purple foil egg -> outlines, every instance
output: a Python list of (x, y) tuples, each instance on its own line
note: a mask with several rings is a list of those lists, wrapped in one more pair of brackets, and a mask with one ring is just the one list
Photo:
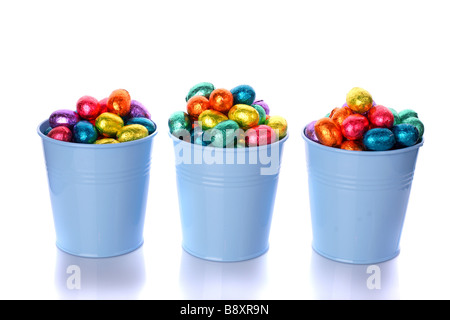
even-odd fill
[(128, 116), (126, 117), (129, 118), (136, 118), (143, 117), (149, 119), (151, 119), (151, 115), (150, 114), (143, 104), (135, 100), (131, 100), (130, 111)]
[(66, 109), (62, 109), (54, 112), (50, 115), (49, 120), (49, 124), (51, 128), (54, 128), (60, 126), (64, 126), (69, 128), (72, 129), (75, 124), (80, 120), (79, 115), (74, 111)]
[(319, 143), (319, 141), (315, 133), (314, 124), (315, 126), (316, 121), (312, 121), (306, 126), (305, 133), (306, 137), (307, 137), (311, 140)]
[(252, 103), (254, 105), (258, 105), (261, 106), (265, 111), (267, 116), (268, 115), (269, 115), (270, 110), (268, 105), (262, 100), (258, 100)]

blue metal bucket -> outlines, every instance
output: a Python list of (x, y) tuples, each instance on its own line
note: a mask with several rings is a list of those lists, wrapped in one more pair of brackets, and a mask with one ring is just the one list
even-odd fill
[(197, 257), (214, 261), (242, 261), (260, 256), (269, 249), (269, 236), (281, 162), (284, 144), (288, 137), (269, 145), (249, 148), (217, 148), (184, 142), (169, 134), (173, 141), (176, 161), (176, 175), (183, 241), (182, 246), (189, 253)]
[(309, 181), (309, 190), (313, 240), (312, 245), (314, 250), (321, 255), (336, 261), (357, 264), (370, 264), (382, 262), (396, 257), (399, 253), (399, 245), (411, 189), (419, 149), (423, 144), (423, 140), (414, 146), (402, 149), (379, 152), (367, 151), (351, 151), (328, 147), (307, 139), (303, 131), (302, 136), (305, 141), (306, 157)]
[(143, 231), (147, 202), (152, 145), (156, 132), (149, 136), (139, 140), (123, 143), (103, 145), (84, 144), (63, 142), (48, 137), (43, 133), (49, 126), (48, 121), (44, 121), (39, 126), (37, 131), (42, 140), (48, 176), (48, 181), (56, 235), (56, 244), (61, 250), (74, 255), (85, 257), (112, 257), (130, 252), (141, 246), (143, 242)]

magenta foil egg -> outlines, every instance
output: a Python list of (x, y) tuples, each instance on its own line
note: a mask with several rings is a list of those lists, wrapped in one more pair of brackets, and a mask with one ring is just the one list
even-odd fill
[(246, 133), (245, 134), (245, 141), (247, 146), (249, 147), (260, 146), (270, 144), (275, 141), (276, 137), (276, 133), (274, 129), (266, 125), (261, 125), (248, 129)]
[(50, 127), (55, 128), (59, 126), (64, 126), (69, 128), (72, 129), (75, 124), (80, 120), (79, 115), (74, 111), (66, 109), (62, 109), (55, 111), (50, 115), (49, 119), (49, 123)]
[(136, 118), (143, 117), (149, 119), (151, 119), (151, 115), (150, 114), (143, 104), (135, 100), (131, 100), (130, 111), (128, 118)]
[(71, 129), (67, 128), (69, 127), (61, 126), (59, 126), (54, 128), (46, 135), (50, 138), (57, 140), (68, 142), (70, 142), (72, 141), (72, 137), (73, 135)]

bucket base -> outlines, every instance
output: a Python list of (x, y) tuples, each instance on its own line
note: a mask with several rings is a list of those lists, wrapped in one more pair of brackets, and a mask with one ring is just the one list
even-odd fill
[(393, 254), (384, 258), (377, 259), (371, 260), (356, 260), (344, 259), (337, 257), (332, 256), (318, 250), (312, 246), (312, 248), (315, 252), (324, 257), (331, 260), (342, 263), (360, 265), (370, 265), (385, 262), (391, 260), (395, 258), (399, 255), (400, 251), (401, 250), (398, 250)]
[(80, 257), (85, 258), (108, 258), (115, 257), (127, 254), (132, 252), (138, 249), (143, 245), (143, 241), (141, 241), (138, 245), (129, 249), (124, 250), (117, 252), (109, 254), (103, 254), (105, 255), (99, 254), (85, 253), (75, 252), (67, 249), (56, 243), (57, 248), (71, 255)]
[(201, 255), (187, 248), (183, 245), (182, 246), (183, 250), (193, 256), (204, 260), (216, 262), (240, 262), (248, 260), (254, 259), (261, 256), (267, 252), (269, 248), (270, 247), (268, 247), (261, 251), (254, 254), (249, 255), (240, 257), (232, 258), (223, 258), (217, 257), (211, 256), (213, 257)]

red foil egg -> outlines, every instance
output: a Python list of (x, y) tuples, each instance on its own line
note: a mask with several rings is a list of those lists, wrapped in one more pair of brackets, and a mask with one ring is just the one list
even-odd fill
[(367, 118), (360, 114), (354, 114), (347, 117), (343, 122), (341, 127), (343, 136), (349, 140), (355, 140), (362, 139), (365, 133), (369, 128), (369, 122)]
[(338, 147), (341, 145), (343, 138), (340, 127), (336, 122), (331, 119), (327, 117), (317, 120), (314, 126), (314, 130), (317, 138), (321, 144), (332, 147)]
[(250, 147), (257, 146), (267, 145), (270, 144), (275, 141), (276, 137), (276, 133), (274, 129), (266, 125), (260, 125), (253, 128), (248, 129), (245, 134), (245, 140), (246, 146)]
[(122, 117), (127, 116), (130, 111), (131, 102), (131, 98), (130, 95), (127, 90), (123, 89), (117, 89), (112, 92), (108, 98), (107, 105), (108, 112), (116, 114)]
[(107, 105), (108, 98), (105, 98), (99, 101), (100, 110), (99, 114), (101, 114), (105, 112), (108, 112)]
[(72, 131), (67, 127), (63, 126), (59, 126), (54, 128), (46, 135), (50, 138), (62, 141), (71, 142), (72, 140)]
[(394, 116), (392, 112), (387, 107), (380, 105), (376, 105), (369, 110), (367, 116), (369, 121), (373, 128), (386, 128), (390, 129), (393, 127), (394, 121)]
[(76, 106), (77, 112), (81, 118), (88, 120), (95, 120), (96, 118), (100, 113), (100, 105), (98, 101), (98, 100), (93, 97), (89, 96), (82, 96), (77, 102)]

